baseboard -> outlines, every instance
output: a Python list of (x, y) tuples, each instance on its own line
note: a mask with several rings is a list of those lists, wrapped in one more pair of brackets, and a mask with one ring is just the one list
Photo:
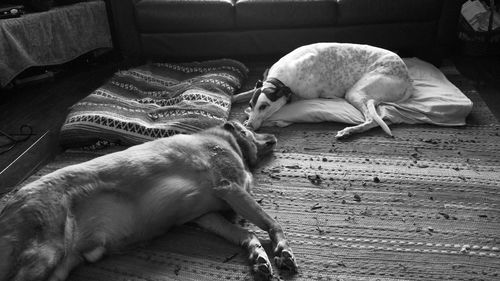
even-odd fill
[(49, 149), (51, 140), (51, 136), (50, 131), (47, 131), (40, 136), (25, 150), (14, 160), (0, 172), (0, 195), (4, 194), (12, 190), (15, 186), (19, 184), (32, 174), (42, 165), (53, 156)]

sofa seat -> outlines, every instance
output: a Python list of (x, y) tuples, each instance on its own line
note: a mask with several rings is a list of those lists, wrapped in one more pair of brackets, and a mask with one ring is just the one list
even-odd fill
[(217, 30), (229, 30), (234, 29), (234, 8), (232, 0), (145, 0), (139, 1), (135, 5), (137, 27), (140, 32), (147, 33), (180, 32), (203, 32)]
[(113, 17), (116, 44), (125, 57), (146, 59), (179, 60), (226, 58), (244, 59), (258, 57), (277, 58), (302, 45), (320, 42), (344, 42), (368, 44), (392, 50), (403, 56), (415, 56), (430, 61), (438, 61), (455, 46), (457, 22), (462, 0), (278, 0), (108, 0)]
[(311, 27), (332, 26), (336, 24), (336, 2), (331, 0), (320, 0), (304, 1), (300, 0), (284, 1), (262, 0), (238, 0), (235, 4), (235, 28), (240, 29), (261, 29), (304, 28)]
[(338, 0), (338, 19), (337, 24), (341, 26), (351, 25), (370, 24), (396, 23), (411, 22), (423, 22), (434, 21), (440, 18), (444, 1), (434, 0), (368, 0)]

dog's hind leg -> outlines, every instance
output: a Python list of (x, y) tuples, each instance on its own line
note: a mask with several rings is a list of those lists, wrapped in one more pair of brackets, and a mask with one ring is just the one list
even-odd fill
[[(37, 240), (35, 241), (30, 241), (28, 246), (19, 256), (18, 260), (13, 260), (15, 273), (11, 270), (1, 273), (3, 274), (7, 273), (11, 276), (3, 276), (8, 278), (0, 280), (23, 281), (32, 281), (45, 280), (58, 265), (64, 254), (63, 245), (55, 241), (41, 241)], [(6, 257), (9, 259), (13, 259), (13, 257)]]
[[(293, 253), (286, 239), (282, 228), (279, 223), (265, 212), (262, 208), (246, 190), (246, 188), (235, 183), (228, 183), (215, 188), (217, 195), (229, 204), (234, 211), (250, 221), (260, 228), (268, 233), (273, 243), (274, 253), (274, 258), (276, 263), (279, 268), (286, 268), (293, 272), (297, 271), (297, 267)], [(250, 180), (245, 183), (249, 184)]]
[(335, 138), (340, 138), (345, 137), (351, 134), (365, 131), (377, 126), (380, 126), (388, 135), (392, 136), (392, 132), (387, 125), (378, 114), (375, 106), (382, 102), (398, 102), (406, 99), (412, 94), (410, 81), (393, 76), (376, 73), (369, 73), (364, 76), (346, 92), (345, 98), (348, 102), (361, 111), (365, 118), (365, 122), (359, 125), (348, 127), (338, 132)]
[(369, 99), (365, 104), (358, 105), (366, 120), (361, 124), (354, 126), (347, 127), (339, 131), (336, 136), (337, 139), (344, 138), (355, 133), (363, 132), (380, 125), (383, 129), (388, 135), (392, 136), (392, 133), (387, 125), (381, 119), (378, 115), (375, 108), (374, 101)]
[(272, 276), (272, 266), (266, 253), (259, 240), (254, 233), (247, 230), (226, 220), (223, 216), (218, 213), (208, 213), (196, 219), (194, 222), (200, 226), (220, 236), (233, 243), (241, 246), (245, 248), (249, 251), (249, 259), (253, 267), (254, 273), (261, 279), (269, 280)]
[[(0, 280), (23, 281), (32, 281), (45, 280), (53, 271), (64, 257), (65, 253), (64, 233), (65, 213), (64, 203), (44, 204), (37, 195), (37, 190), (19, 191), (7, 204), (0, 214)], [(43, 198), (49, 201), (47, 197), (52, 196), (57, 197), (57, 191)]]
[(54, 271), (48, 281), (62, 281), (66, 280), (71, 270), (81, 263), (83, 262), (83, 258), (81, 256), (72, 253), (64, 257), (64, 259), (59, 263)]
[(380, 126), (376, 122), (371, 119), (370, 119), (361, 124), (355, 126), (347, 127), (337, 132), (335, 138), (340, 139), (345, 138), (353, 134), (363, 132), (375, 127)]

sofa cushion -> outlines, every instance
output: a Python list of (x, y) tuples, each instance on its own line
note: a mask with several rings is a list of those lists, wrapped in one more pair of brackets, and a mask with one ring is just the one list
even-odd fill
[(343, 25), (381, 23), (404, 22), (409, 22), (435, 20), (439, 19), (443, 2), (442, 0), (397, 0), (372, 0), (368, 1), (364, 0), (337, 0), (338, 4), (338, 24)]
[(336, 4), (335, 0), (290, 0), (286, 1), (264, 0), (238, 0), (236, 3), (236, 15), (235, 19), (237, 28), (250, 29), (263, 29), (301, 27), (307, 27), (330, 26), (335, 24), (336, 18)]
[(225, 30), (232, 29), (234, 25), (234, 8), (232, 0), (192, 0), (188, 1), (184, 0), (144, 0), (136, 2), (136, 19), (139, 30), (144, 33), (184, 32), (199, 31)]

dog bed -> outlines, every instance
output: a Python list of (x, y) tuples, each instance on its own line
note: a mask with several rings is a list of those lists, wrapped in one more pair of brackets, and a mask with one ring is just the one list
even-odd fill
[[(449, 81), (441, 71), (432, 65), (416, 58), (408, 58), (404, 60), (407, 66), (415, 88), (415, 92), (411, 98), (401, 103), (383, 103), (378, 106), (378, 113), (386, 122), (394, 124), (399, 123), (415, 124), (420, 123), (426, 123), (444, 126), (458, 126), (465, 125), (465, 119), (472, 109), (472, 102), (455, 86)], [(295, 123), (321, 122), (326, 121), (353, 124), (359, 124), (364, 122), (364, 118), (360, 111), (354, 107), (343, 98), (323, 99), (299, 100), (286, 105), (268, 119), (262, 126), (278, 126), (283, 127)]]
[(73, 146), (86, 146), (104, 142), (131, 145), (137, 144), (154, 139), (181, 133), (188, 134), (220, 124), (227, 120), (231, 106), (231, 96), (239, 89), (246, 78), (248, 73), (246, 66), (236, 60), (223, 59), (199, 62), (175, 64), (169, 63), (151, 63), (116, 73), (109, 81), (73, 106), (70, 111), (61, 129), (61, 144), (66, 147)]

